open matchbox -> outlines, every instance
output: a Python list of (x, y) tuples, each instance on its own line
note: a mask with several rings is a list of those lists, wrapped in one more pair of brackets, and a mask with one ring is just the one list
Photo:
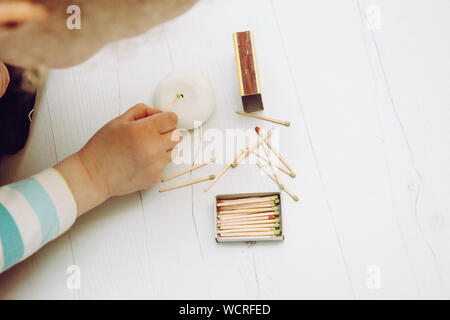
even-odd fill
[[(282, 198), (280, 192), (264, 192), (260, 193), (251, 193), (231, 194), (227, 194), (217, 195), (215, 198), (214, 208), (214, 212), (215, 236), (216, 242), (242, 242), (265, 241), (280, 241), (284, 240), (283, 226), (282, 209)], [(279, 219), (279, 226), (280, 234), (277, 236), (273, 236), (262, 238), (253, 238), (249, 237), (235, 238), (227, 238), (219, 236), (218, 220), (218, 216), (217, 203), (222, 200), (230, 200), (243, 199), (253, 197), (264, 197), (267, 196), (278, 196), (279, 202), (277, 205), (279, 213), (278, 217)]]

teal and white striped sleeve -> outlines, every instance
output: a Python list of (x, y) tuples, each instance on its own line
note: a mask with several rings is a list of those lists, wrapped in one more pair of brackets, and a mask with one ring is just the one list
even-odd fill
[(64, 177), (55, 168), (50, 168), (27, 179), (1, 187), (0, 188), (0, 273), (26, 258), (35, 252), (41, 247), (65, 232), (75, 221), (77, 214), (76, 202)]

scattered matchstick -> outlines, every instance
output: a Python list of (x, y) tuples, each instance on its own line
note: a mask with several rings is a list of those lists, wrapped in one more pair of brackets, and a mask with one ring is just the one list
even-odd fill
[[(276, 168), (290, 176), (291, 178), (295, 178), (296, 176), (296, 174), (294, 172), (290, 171), (284, 167), (283, 167), (279, 165), (275, 164)], [(269, 160), (263, 155), (256, 151), (252, 153), (256, 154), (255, 155), (267, 162), (269, 162)]]
[(182, 183), (173, 186), (162, 188), (158, 191), (160, 192), (163, 192), (186, 186), (205, 181), (214, 179), (216, 177), (213, 174), (206, 177), (196, 179), (192, 180)]
[[(286, 167), (290, 172), (295, 174), (293, 171), (292, 167), (289, 165), (285, 159), (275, 147), (274, 147), (269, 139), (265, 139), (265, 142), (267, 145), (279, 159)], [(255, 130), (258, 134), (258, 135), (262, 137), (263, 136), (260, 128), (256, 126)]]
[(178, 99), (183, 98), (184, 98), (183, 94), (177, 93), (173, 100), (170, 103), (165, 109), (164, 111), (166, 112), (170, 111), (173, 106)]
[(161, 179), (162, 182), (165, 182), (179, 176), (192, 171), (199, 168), (204, 166), (208, 164), (209, 163), (215, 162), (215, 158), (214, 157), (209, 160), (210, 161), (205, 161), (192, 167), (181, 171), (173, 174), (167, 177)]
[[(273, 161), (269, 150), (268, 149), (267, 145), (264, 143), (262, 143), (263, 148), (269, 163), (272, 169), (273, 175), (275, 179), (280, 187), (280, 189), (283, 189), (284, 187), (280, 181), (275, 165)], [(256, 128), (258, 128), (257, 126)]]
[(239, 157), (241, 155), (244, 153), (244, 150), (242, 150), (234, 157), (233, 161), (226, 165), (222, 170), (210, 183), (204, 190), (206, 192), (216, 183), (219, 178), (225, 174), (225, 173)]
[(237, 114), (251, 117), (255, 118), (272, 122), (284, 125), (289, 127), (292, 124), (288, 121), (285, 121), (261, 115), (250, 113), (245, 112), (243, 111), (237, 110), (236, 112)]
[(233, 167), (236, 167), (240, 163), (254, 150), (262, 143), (268, 138), (269, 138), (274, 130), (274, 128), (271, 128), (266, 134), (266, 135), (260, 138), (253, 146), (249, 147), (243, 156), (238, 158), (233, 164)]
[[(293, 198), (294, 201), (299, 201), (299, 197), (297, 196), (287, 188), (284, 186), (283, 190), (289, 195)], [(277, 183), (274, 177), (259, 163), (257, 163), (257, 164), (263, 172), (267, 175), (276, 183)]]

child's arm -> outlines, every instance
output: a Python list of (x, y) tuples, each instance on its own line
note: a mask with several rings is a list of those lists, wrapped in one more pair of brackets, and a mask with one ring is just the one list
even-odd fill
[(180, 140), (171, 138), (177, 123), (176, 114), (169, 112), (162, 112), (140, 104), (130, 109), (126, 113), (111, 121), (98, 131), (80, 151), (57, 164), (54, 168), (48, 169), (28, 179), (5, 186), (0, 187), (0, 273), (32, 254), (43, 245), (65, 232), (75, 221), (76, 217), (97, 206), (111, 196), (125, 194), (148, 188), (160, 180), (163, 169), (170, 160), (171, 151)]

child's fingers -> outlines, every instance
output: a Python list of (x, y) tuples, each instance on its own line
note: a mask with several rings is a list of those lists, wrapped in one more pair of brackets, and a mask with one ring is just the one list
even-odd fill
[(174, 148), (182, 139), (182, 137), (178, 130), (175, 130), (168, 133), (162, 134), (162, 136), (166, 150), (169, 150)]
[[(156, 114), (150, 118), (148, 120), (149, 125), (156, 128), (161, 134), (167, 133), (175, 129), (178, 122), (178, 118), (176, 114), (172, 112), (162, 112), (157, 114)], [(147, 121), (147, 119), (144, 120)]]
[(150, 107), (142, 103), (139, 103), (132, 107), (128, 110), (121, 116), (124, 120), (129, 121), (134, 121), (151, 116), (156, 114), (161, 113), (161, 111), (157, 109), (150, 108)]

